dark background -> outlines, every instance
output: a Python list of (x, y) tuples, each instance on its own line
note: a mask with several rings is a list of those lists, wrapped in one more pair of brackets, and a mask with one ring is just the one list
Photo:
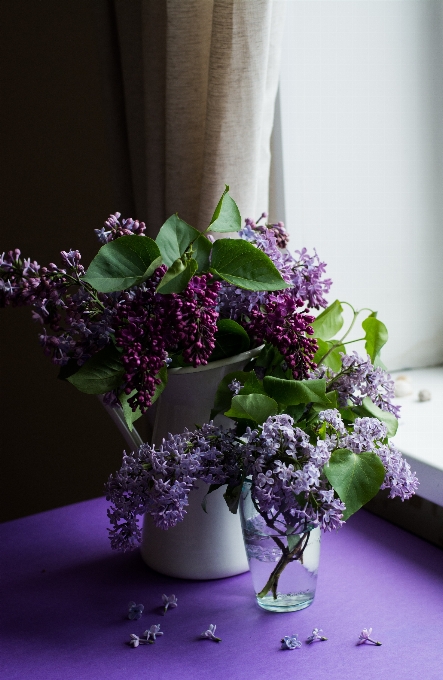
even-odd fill
[[(0, 253), (16, 247), (42, 265), (52, 261), (60, 265), (59, 250), (80, 249), (85, 266), (89, 264), (98, 247), (93, 228), (100, 228), (109, 214), (119, 209), (112, 185), (112, 156), (107, 141), (106, 119), (94, 3), (87, 0), (5, 0), (0, 7), (1, 183)], [(124, 441), (95, 397), (81, 394), (68, 384), (56, 379), (58, 370), (43, 353), (36, 336), (42, 327), (32, 321), (29, 307), (0, 309), (0, 467), (0, 522), (100, 495), (109, 474), (119, 467)]]

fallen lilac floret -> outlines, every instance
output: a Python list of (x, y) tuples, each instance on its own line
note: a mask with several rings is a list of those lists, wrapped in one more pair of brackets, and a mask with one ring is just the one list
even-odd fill
[(369, 642), (377, 646), (381, 646), (382, 643), (377, 641), (373, 640), (370, 636), (372, 632), (372, 628), (368, 628), (370, 629), (363, 629), (356, 644), (359, 645)]
[(285, 637), (281, 639), (282, 649), (287, 649), (291, 650), (296, 649), (301, 647), (302, 643), (298, 638), (298, 634), (294, 634), (291, 636), (283, 636)]
[(328, 639), (325, 637), (319, 634), (323, 632), (322, 629), (314, 628), (311, 635), (307, 638), (306, 642), (307, 644), (311, 644), (315, 641), (325, 641)]
[(128, 603), (128, 619), (133, 620), (137, 620), (141, 618), (142, 613), (144, 609), (144, 605), (142, 604), (138, 604), (138, 605), (134, 602), (132, 601)]
[(141, 644), (152, 644), (151, 640), (147, 639), (144, 639), (134, 634), (130, 634), (130, 640), (129, 645), (133, 647), (137, 647)]
[(145, 636), (147, 641), (151, 641), (151, 637), (153, 641), (155, 641), (157, 636), (162, 636), (163, 634), (164, 633), (160, 631), (160, 624), (155, 625), (154, 623), (148, 630), (145, 630), (144, 635)]
[(210, 624), (209, 629), (202, 633), (201, 636), (202, 637), (212, 640), (216, 642), (220, 642), (221, 638), (215, 636), (216, 625), (214, 624)]
[(173, 608), (178, 606), (177, 599), (175, 595), (173, 594), (169, 596), (163, 593), (162, 598), (164, 606), (164, 612), (165, 614), (167, 610), (170, 606), (171, 607)]

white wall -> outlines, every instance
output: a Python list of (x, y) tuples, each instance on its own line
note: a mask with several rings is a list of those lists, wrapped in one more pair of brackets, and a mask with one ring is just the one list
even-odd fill
[(341, 0), (289, 0), (283, 51), (280, 93), (285, 205), (271, 200), (271, 207), (278, 203), (291, 233), (291, 248), (316, 247), (334, 283), (329, 299), (349, 300), (354, 306), (377, 308), (391, 335), (382, 357), (389, 369), (425, 366), (443, 363), (443, 118), (443, 3), (432, 0)]

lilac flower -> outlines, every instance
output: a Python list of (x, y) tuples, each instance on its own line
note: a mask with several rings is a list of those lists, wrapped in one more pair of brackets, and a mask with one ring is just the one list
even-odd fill
[(134, 647), (134, 648), (139, 646), (140, 642), (140, 638), (136, 635), (135, 634), (131, 634), (130, 637), (130, 643), (129, 641), (130, 646)]
[(145, 636), (147, 641), (151, 641), (149, 640), (155, 641), (157, 636), (162, 636), (163, 634), (164, 633), (160, 631), (160, 624), (155, 625), (154, 623), (148, 630), (145, 630), (144, 635)]
[(136, 605), (136, 603), (132, 601), (128, 603), (128, 619), (133, 620), (137, 620), (141, 618), (144, 609), (144, 605), (142, 604)]
[(298, 635), (296, 634), (291, 635), (293, 636), (283, 636), (285, 637), (281, 639), (282, 649), (287, 649), (291, 650), (296, 649), (301, 647), (302, 645), (301, 641), (298, 639)]
[(173, 594), (169, 596), (163, 593), (162, 598), (164, 606), (164, 612), (165, 614), (169, 606), (173, 608), (177, 607), (177, 599), (175, 595)]
[(419, 483), (415, 473), (411, 471), (410, 465), (391, 442), (387, 445), (381, 445), (375, 451), (380, 458), (385, 468), (386, 474), (381, 489), (390, 489), (389, 498), (400, 497), (402, 501), (411, 497), (418, 489)]
[(146, 227), (145, 223), (134, 220), (131, 218), (125, 219), (121, 219), (121, 213), (117, 212), (110, 216), (105, 222), (105, 226), (107, 229), (103, 228), (94, 230), (101, 244), (105, 244), (122, 236), (129, 235), (143, 235), (145, 231)]
[(327, 391), (337, 390), (340, 406), (348, 406), (348, 401), (353, 405), (362, 405), (364, 397), (368, 397), (381, 409), (399, 417), (400, 407), (392, 404), (391, 400), (394, 396), (394, 383), (389, 374), (379, 367), (373, 367), (369, 355), (365, 360), (354, 351), (351, 355), (342, 354), (342, 369), (338, 374), (322, 367), (314, 372), (310, 377), (325, 377), (328, 381)]
[(210, 624), (209, 629), (202, 633), (200, 637), (206, 638), (212, 640), (216, 642), (220, 642), (221, 638), (215, 636), (216, 625), (214, 624)]
[(231, 381), (231, 382), (228, 386), (228, 388), (232, 391), (234, 395), (237, 395), (242, 388), (244, 386), (237, 380), (235, 379)]
[[(139, 646), (141, 644), (153, 644), (153, 642), (148, 638), (144, 639), (134, 634), (130, 634), (130, 640), (129, 645), (135, 648)], [(146, 634), (147, 630), (146, 632), (145, 630), (145, 636)]]
[(325, 637), (319, 634), (323, 632), (322, 629), (314, 628), (311, 635), (306, 639), (306, 644), (311, 644), (315, 641), (325, 641), (328, 639)]
[(224, 431), (210, 423), (193, 432), (186, 431), (180, 435), (171, 435), (157, 448), (144, 443), (137, 452), (124, 456), (120, 471), (110, 478), (107, 487), (107, 499), (112, 501), (112, 507), (107, 511), (112, 527), (110, 531), (111, 544), (114, 549), (129, 550), (138, 546), (141, 539), (141, 532), (136, 519), (148, 511), (159, 528), (168, 529), (184, 519), (188, 502), (188, 496), (198, 478), (207, 483), (223, 484), (237, 479), (239, 472), (237, 463), (240, 447), (247, 449), (236, 439), (234, 430)]
[(359, 645), (369, 642), (372, 643), (377, 646), (381, 646), (382, 643), (379, 642), (372, 639), (371, 638), (370, 636), (372, 632), (372, 628), (368, 628), (370, 629), (363, 629), (356, 644)]

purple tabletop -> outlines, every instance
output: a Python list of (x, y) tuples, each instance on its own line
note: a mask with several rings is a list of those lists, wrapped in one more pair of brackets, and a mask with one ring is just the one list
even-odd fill
[[(0, 677), (10, 680), (67, 680), (152, 678), (156, 680), (236, 679), (373, 680), (377, 678), (437, 680), (443, 679), (443, 551), (364, 511), (353, 517), (341, 531), (323, 538), (317, 593), (313, 606), (299, 612), (279, 614), (262, 611), (254, 601), (250, 574), (209, 582), (175, 580), (153, 572), (145, 566), (138, 553), (120, 554), (111, 551), (107, 536), (106, 501), (101, 498), (0, 525), (2, 560), (1, 587), (1, 634)], [(304, 641), (314, 627), (322, 628), (328, 640), (289, 651), (280, 650), (280, 638), (295, 633)], [(132, 648), (127, 645), (130, 633), (142, 634), (150, 625), (159, 623), (165, 634), (153, 644)], [(361, 629), (370, 627), (382, 646), (355, 645)], [(136, 622), (126, 619), (128, 601), (145, 604), (144, 616)], [(176, 594), (179, 605), (162, 616), (161, 594)], [(216, 643), (198, 637), (213, 622), (223, 642)]]

